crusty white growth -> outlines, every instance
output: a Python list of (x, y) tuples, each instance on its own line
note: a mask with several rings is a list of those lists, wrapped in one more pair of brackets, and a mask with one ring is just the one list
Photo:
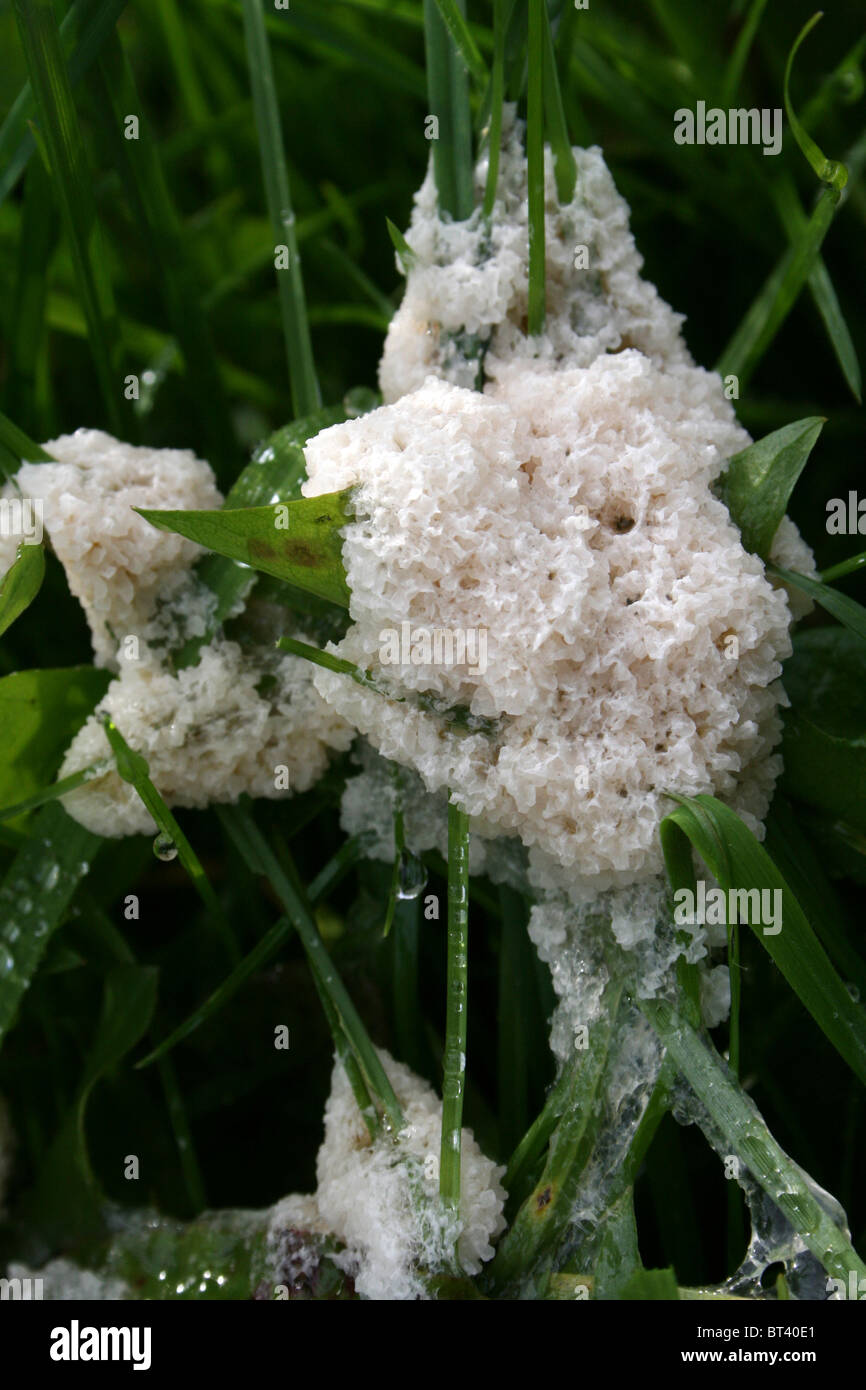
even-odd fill
[[(330, 749), (346, 749), (352, 741), (352, 729), (315, 693), (307, 664), (293, 656), (253, 658), (232, 641), (218, 640), (203, 649), (199, 663), (171, 675), (149, 649), (143, 647), (140, 660), (126, 662), (101, 703), (71, 743), (60, 771), (61, 778), (111, 755), (100, 717), (108, 713), (128, 743), (148, 760), (152, 780), (168, 804), (201, 808), (211, 803), (236, 801), (242, 793), (271, 798), (287, 794), (307, 790), (325, 770)], [(153, 832), (155, 826), (134, 788), (111, 770), (68, 795), (63, 803), (70, 814), (95, 833), (106, 836)]]
[[(785, 515), (781, 521), (771, 544), (769, 559), (777, 566), (813, 579), (818, 579), (818, 571), (812, 550), (802, 537), (793, 521)], [(773, 581), (785, 590), (793, 621), (797, 621), (812, 611), (814, 606), (811, 599), (794, 585), (780, 581)]]
[[(291, 1196), (276, 1206), (271, 1224), (272, 1233), (288, 1224), (304, 1230), (332, 1234), (345, 1244), (346, 1250), (333, 1258), (353, 1277), (356, 1290), (363, 1298), (388, 1301), (427, 1298), (418, 1267), (437, 1268), (442, 1258), (444, 1233), (438, 1198), (438, 1168), (442, 1104), (430, 1086), (382, 1049), (379, 1054), (403, 1111), (405, 1127), (395, 1139), (385, 1134), (372, 1142), (341, 1064), (335, 1061), (331, 1093), (325, 1108), (325, 1136), (317, 1158), (318, 1187), (315, 1199)], [(503, 1170), (483, 1155), (470, 1130), (462, 1129), (459, 1259), (467, 1272), (475, 1275), (494, 1252), (492, 1241), (505, 1228)], [(406, 1159), (414, 1160), (420, 1195), (425, 1207), (428, 1229), (423, 1231), (412, 1201)]]
[[(462, 730), (407, 702), (396, 704), (342, 676), (317, 669), (315, 686), (387, 758), (415, 767), (430, 792), (448, 786), (486, 835), (518, 833), (531, 850), (537, 871), (563, 869), (572, 892), (593, 892), (651, 877), (662, 869), (656, 827), (669, 805), (665, 791), (717, 793), (758, 830), (780, 763), (770, 753), (779, 736), (780, 662), (790, 651), (787, 598), (765, 579), (762, 561), (744, 551), (726, 508), (709, 489), (725, 459), (748, 443), (714, 374), (681, 364), (660, 369), (631, 349), (599, 358), (586, 368), (527, 374), (521, 366), (503, 368), (498, 385), (482, 394), (434, 380), (390, 406), (322, 433), (307, 445), (308, 496), (355, 485), (356, 518), (345, 531), (344, 555), (351, 592), (352, 628), (336, 650), (402, 692), (424, 691), (498, 723), (495, 733)], [(417, 628), (487, 632), (487, 668), (440, 664), (379, 665), (382, 634), (406, 621)]]
[[(17, 490), (7, 483), (0, 495), (41, 501), (44, 527), (65, 570), (71, 592), (80, 600), (91, 628), (96, 664), (115, 667), (117, 648), (124, 636), (141, 634), (158, 594), (170, 592), (202, 549), (177, 535), (157, 530), (131, 509), (136, 507), (170, 509), (208, 509), (220, 506), (222, 498), (209, 465), (185, 450), (144, 448), (123, 443), (100, 431), (83, 429), (48, 442), (45, 448), (58, 462), (22, 465), (16, 476)], [(12, 535), (0, 541), (0, 572), (14, 561), (16, 540)]]
[(14, 1135), (6, 1101), (0, 1095), (0, 1218), (3, 1214), (5, 1200), (12, 1169), (14, 1154)]
[[(486, 154), (475, 169), (476, 211), (466, 222), (440, 221), (432, 166), (417, 196), (407, 240), (414, 253), (401, 306), (390, 324), (380, 368), (380, 383), (386, 401), (393, 401), (420, 387), (431, 374), (467, 388), (476, 385), (477, 362), (465, 354), (466, 338), (488, 342), (483, 361), (485, 377), (499, 379), (502, 367), (519, 361), (522, 372), (587, 366), (602, 354), (637, 347), (660, 367), (692, 362), (679, 331), (683, 319), (662, 300), (654, 286), (640, 277), (642, 262), (629, 229), (629, 207), (616, 189), (599, 148), (575, 149), (577, 188), (571, 205), (558, 204), (551, 154), (546, 149), (546, 257), (547, 327), (542, 337), (527, 336), (528, 236), (527, 166), (522, 144), (522, 127), (508, 107), (495, 206), (489, 226), (482, 221), (481, 209), (487, 172)], [(587, 250), (588, 268), (581, 268), (581, 246)]]

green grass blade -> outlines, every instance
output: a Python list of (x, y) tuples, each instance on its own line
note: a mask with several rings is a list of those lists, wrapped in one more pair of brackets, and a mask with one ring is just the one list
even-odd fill
[(360, 1017), (334, 967), (307, 903), (291, 881), (256, 825), (248, 809), (242, 806), (217, 807), (217, 812), (227, 833), (236, 845), (251, 871), (268, 879), (298, 933), (318, 986), (323, 990), (339, 1023), (335, 1042), (342, 1051), (343, 1042), (338, 1033), (343, 1032), (368, 1089), (378, 1100), (395, 1133), (403, 1127), (403, 1118), (399, 1103)]
[(137, 1064), (137, 1068), (144, 1068), (160, 1058), (195, 1031), (210, 1018), (220, 1011), (242, 986), (248, 978), (264, 965), (276, 952), (291, 932), (293, 926), (287, 917), (281, 917), (243, 958), (220, 985), (177, 1027)]
[[(75, 43), (69, 58), (69, 78), (74, 86), (85, 75), (126, 6), (128, 0), (74, 0), (60, 26), (61, 39)], [(30, 160), (36, 146), (28, 124), (34, 113), (33, 92), (29, 81), (17, 96), (0, 129), (0, 205), (14, 187)]]
[(45, 309), (47, 294), (47, 278), (59, 235), (59, 223), (49, 177), (40, 160), (31, 162), (24, 184), (12, 308), (7, 334), (9, 359), (4, 399), (20, 418), (26, 419), (33, 429), (46, 416), (45, 401), (39, 397), (49, 395), (49, 367)]
[(110, 766), (109, 760), (105, 759), (55, 782), (48, 787), (21, 801), (0, 809), (0, 822), (17, 818), (52, 801), (57, 800), (103, 774)]
[(830, 584), (852, 573), (858, 572), (866, 566), (866, 550), (820, 572), (820, 580), (822, 584)]
[(666, 1000), (640, 1000), (640, 1006), (719, 1131), (730, 1153), (736, 1154), (771, 1200), (776, 1204), (829, 1274), (845, 1279), (852, 1270), (858, 1278), (866, 1276), (866, 1269), (845, 1235), (819, 1204), (801, 1171), (775, 1141), (754, 1104), (731, 1077), (721, 1058), (687, 1021), (680, 1017)]
[[(293, 923), (286, 917), (281, 917), (202, 1004), (163, 1040), (137, 1065), (142, 1068), (160, 1058), (222, 1009), (226, 1002), (240, 989), (244, 982), (271, 958), (291, 932)], [(360, 858), (360, 841), (356, 836), (346, 841), (308, 887), (308, 898), (311, 906), (327, 894)]]
[(29, 606), (38, 594), (44, 578), (45, 568), (44, 550), (41, 544), (22, 544), (18, 548), (15, 562), (0, 580), (0, 636), (4, 633)]
[(167, 1109), (178, 1153), (189, 1200), (194, 1211), (203, 1211), (208, 1205), (203, 1177), (195, 1150), (182, 1095), (171, 1058), (164, 1057), (159, 1061), (159, 1072)]
[(821, 1030), (859, 1078), (866, 1081), (866, 1011), (854, 1003), (811, 928), (793, 892), (766, 851), (734, 813), (713, 796), (702, 795), (692, 798), (674, 798), (681, 804), (661, 822), (660, 833), (663, 846), (677, 836), (685, 836), (700, 855), (726, 894), (731, 889), (781, 894), (781, 921), (770, 931), (753, 921), (748, 924)]
[[(202, 304), (202, 292), (196, 284), (196, 270), (190, 256), (188, 236), (182, 227), (164, 176), (158, 150), (126, 54), (117, 35), (112, 35), (105, 45), (96, 73), (96, 95), (108, 129), (115, 164), (129, 193), (130, 208), (154, 259), (169, 321), (182, 352), (189, 385), (189, 397), (198, 414), (212, 461), (221, 475), (227, 471), (218, 464), (231, 461), (234, 453), (234, 430), (226, 402), (225, 388)], [(124, 138), (124, 120), (129, 113), (138, 114), (138, 132), (135, 141)]]
[(746, 63), (767, 4), (767, 0), (752, 0), (747, 17), (740, 30), (734, 49), (727, 66), (722, 87), (721, 107), (727, 108), (731, 105), (740, 83)]
[(866, 640), (866, 608), (847, 596), (815, 580), (772, 564), (767, 567), (769, 573), (804, 592), (817, 603), (860, 637)]
[(806, 130), (798, 118), (791, 103), (789, 90), (791, 73), (794, 60), (801, 45), (807, 36), (822, 17), (822, 12), (818, 12), (804, 25), (794, 42), (788, 55), (784, 78), (784, 103), (789, 122), (800, 149), (821, 181), (841, 192), (847, 182), (848, 174), (845, 166), (841, 162), (828, 159)]
[(107, 739), (113, 753), (118, 773), (122, 779), (132, 785), (156, 825), (165, 850), (176, 849), (179, 860), (191, 880), (196, 891), (213, 919), (214, 926), (220, 931), (227, 953), (236, 961), (238, 956), (237, 946), (215, 893), (197, 855), (150, 778), (147, 761), (142, 755), (132, 750), (115, 724), (107, 716), (103, 722)]
[[(474, 201), (471, 122), (467, 76), (454, 44), (440, 14), (437, 0), (424, 0), (424, 17), (429, 113), (438, 120), (438, 137), (431, 142), (434, 174), (438, 196), (440, 215), (463, 221), (471, 215)], [(462, 13), (465, 9), (464, 0), (454, 0)]]
[(245, 38), (268, 209), (275, 243), (275, 265), (277, 256), (276, 247), (287, 248), (288, 265), (276, 272), (289, 372), (293, 411), (296, 416), (308, 416), (321, 406), (321, 398), (315, 368), (306, 309), (303, 281), (272, 65), (261, 0), (242, 0)]
[(123, 381), (118, 322), (101, 231), (92, 192), (92, 178), (73, 101), (70, 81), (50, 0), (15, 0), (15, 10), (36, 103), (40, 134), (43, 138), (88, 330), (88, 338), (108, 419), (114, 434), (124, 435), (124, 413), (121, 407)]
[(34, 825), (31, 837), (15, 857), (0, 886), (0, 1044), (13, 1023), (21, 1000), (35, 975), (51, 937), (62, 921), (78, 884), (87, 871), (101, 841), (66, 815), (58, 805), (44, 807)]
[(569, 136), (559, 79), (548, 10), (545, 2), (542, 13), (544, 62), (543, 71), (544, 98), (547, 129), (554, 160), (555, 178), (559, 202), (564, 205), (570, 204), (574, 196), (577, 179), (577, 168)]
[[(856, 350), (832, 281), (823, 259), (819, 256), (808, 279), (810, 291), (823, 321), (831, 344), (849, 388), (857, 401), (861, 401), (861, 372)], [(808, 221), (791, 181), (785, 180), (776, 187), (776, 199), (780, 214), (790, 241), (794, 242), (805, 230)]]
[[(546, 1283), (551, 1256), (570, 1219), (578, 1179), (591, 1149), (598, 1120), (598, 1098), (616, 1031), (623, 991), (621, 983), (607, 985), (602, 1014), (590, 1031), (589, 1048), (576, 1054), (566, 1066), (555, 1091), (556, 1107), (546, 1107), (537, 1129), (542, 1133), (558, 1110), (558, 1121), (551, 1132), (547, 1157), (542, 1172), (506, 1234), (501, 1239), (487, 1275), (499, 1297), (504, 1291), (519, 1295), (520, 1291)], [(530, 1144), (537, 1144), (539, 1132), (524, 1141), (523, 1162)]]
[(501, 149), (502, 117), (505, 74), (505, 0), (493, 0), (494, 6), (493, 20), (494, 52), (492, 69), (488, 145), (488, 167), (482, 216), (489, 221), (492, 216), (495, 204)]
[(744, 547), (766, 559), (794, 488), (825, 423), (824, 417), (807, 417), (784, 427), (753, 443), (731, 459), (719, 485), (719, 491), (740, 531)]
[(528, 82), (526, 140), (528, 180), (529, 236), (528, 309), (528, 328), (531, 335), (539, 335), (544, 332), (546, 316), (545, 213), (544, 146), (544, 116), (543, 112), (545, 0), (529, 0), (528, 43)]
[(715, 369), (724, 377), (736, 375), (741, 389), (757, 367), (791, 310), (799, 294), (812, 272), (821, 246), (828, 231), (841, 196), (839, 188), (829, 185), (824, 188), (815, 208), (796, 241), (784, 254), (768, 278), (720, 357)]
[(48, 462), (53, 461), (51, 455), (27, 436), (24, 432), (0, 411), (0, 444), (13, 456), (17, 463), (24, 462)]
[(447, 1210), (456, 1211), (460, 1208), (462, 1118), (465, 1083), (468, 1003), (469, 816), (449, 800), (448, 811), (448, 908), (447, 941), (446, 1029), (443, 1065), (443, 1101), (440, 1158), (440, 1198)]
[(275, 504), (271, 506), (207, 511), (163, 511), (135, 509), (156, 528), (186, 536), (218, 554), (243, 563), (343, 607), (348, 607), (349, 591), (343, 566), (341, 532), (351, 518), (350, 490)]
[(466, 70), (482, 88), (486, 82), (488, 77), (486, 65), (468, 25), (463, 11), (455, 0), (436, 0), (440, 15), (455, 45)]

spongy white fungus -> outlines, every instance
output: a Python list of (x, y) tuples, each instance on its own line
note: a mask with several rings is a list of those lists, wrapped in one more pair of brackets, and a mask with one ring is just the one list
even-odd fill
[[(132, 508), (205, 509), (217, 508), (223, 501), (209, 465), (185, 450), (144, 448), (128, 445), (99, 430), (80, 429), (44, 445), (56, 463), (24, 463), (16, 475), (15, 484), (7, 483), (1, 495), (6, 498), (20, 497), (41, 503), (43, 525), (66, 572), (69, 588), (82, 604), (91, 630), (96, 664), (116, 668), (118, 647), (126, 635), (139, 635), (150, 617), (158, 594), (165, 595), (180, 582), (190, 565), (204, 551), (186, 539), (153, 527)], [(0, 573), (13, 563), (17, 541), (14, 532), (0, 541)]]
[[(394, 404), (322, 433), (306, 446), (310, 496), (354, 485), (355, 520), (346, 528), (344, 547), (354, 625), (336, 650), (400, 692), (433, 692), (446, 705), (498, 722), (493, 732), (464, 730), (409, 702), (395, 703), (339, 674), (316, 670), (316, 688), (388, 758), (415, 767), (430, 792), (448, 786), (486, 835), (518, 833), (551, 879), (565, 869), (571, 890), (593, 892), (654, 876), (662, 867), (656, 832), (670, 791), (718, 793), (757, 829), (780, 764), (770, 753), (779, 736), (780, 662), (790, 652), (787, 599), (766, 580), (761, 561), (744, 550), (726, 509), (709, 488), (728, 456), (748, 443), (714, 374), (678, 363), (663, 370), (632, 348), (580, 368), (529, 374), (512, 366), (481, 394), (434, 379)], [(412, 632), (485, 633), (487, 661), (449, 665), (426, 658), (390, 665), (385, 636), (406, 622)]]
[[(430, 1086), (383, 1050), (378, 1051), (401, 1106), (406, 1126), (395, 1139), (383, 1133), (374, 1143), (370, 1137), (341, 1064), (334, 1065), (331, 1093), (325, 1108), (325, 1136), (317, 1158), (317, 1190), (315, 1198), (292, 1196), (276, 1206), (271, 1226), (275, 1232), (288, 1225), (336, 1236), (347, 1248), (333, 1258), (353, 1277), (357, 1292), (364, 1298), (393, 1301), (428, 1297), (418, 1268), (439, 1269), (448, 1242), (458, 1231), (444, 1228), (438, 1193), (438, 1165), (442, 1104)], [(500, 1183), (505, 1170), (484, 1156), (469, 1129), (462, 1129), (460, 1222), (457, 1249), (464, 1271), (474, 1275), (494, 1252), (492, 1242), (505, 1227), (503, 1209), (506, 1195)], [(412, 1199), (407, 1161), (414, 1162), (420, 1199), (426, 1220), (421, 1221)]]
[[(204, 551), (184, 538), (154, 528), (132, 508), (216, 509), (222, 500), (209, 465), (185, 450), (141, 448), (125, 444), (100, 431), (82, 430), (49, 442), (45, 449), (58, 461), (23, 465), (2, 495), (40, 501), (44, 528), (66, 572), (70, 590), (81, 601), (91, 629), (96, 663), (119, 670), (102, 702), (72, 742), (60, 770), (61, 778), (111, 757), (101, 718), (109, 714), (129, 744), (148, 759), (152, 781), (169, 805), (196, 807), (237, 799), (243, 792), (261, 798), (307, 790), (325, 770), (330, 750), (349, 747), (353, 731), (314, 691), (309, 665), (295, 656), (242, 651), (238, 644), (217, 638), (203, 648), (199, 663), (174, 673), (162, 659), (162, 648), (207, 633), (216, 601), (204, 586), (193, 581), (189, 566)], [(110, 837), (154, 830), (154, 826), (136, 791), (113, 771), (107, 771), (64, 799), (69, 813), (97, 834)], [(2, 541), (0, 568), (13, 562), (18, 538), (13, 534)]]
[(640, 277), (642, 262), (629, 229), (629, 206), (618, 193), (599, 148), (575, 149), (577, 180), (575, 196), (567, 207), (558, 204), (552, 157), (546, 149), (546, 208), (545, 215), (547, 322), (544, 336), (527, 337), (529, 238), (526, 158), (522, 145), (522, 127), (507, 106), (494, 212), (488, 223), (481, 212), (487, 173), (486, 154), (475, 169), (476, 211), (466, 222), (440, 221), (432, 166), (418, 194), (406, 239), (413, 253), (404, 298), (390, 325), (380, 369), (380, 383), (386, 401), (393, 401), (421, 386), (430, 374), (466, 387), (475, 386), (477, 363), (463, 351), (468, 337), (486, 344), (484, 374), (497, 381), (505, 368), (518, 364), (522, 373), (588, 365), (601, 354), (635, 346), (660, 367), (691, 363), (679, 331), (683, 319), (662, 300), (654, 286)]
[[(138, 661), (126, 663), (99, 706), (71, 743), (59, 773), (62, 778), (111, 755), (101, 718), (107, 713), (131, 745), (147, 759), (151, 779), (169, 805), (202, 808), (213, 802), (235, 801), (243, 793), (260, 798), (306, 791), (326, 769), (330, 749), (347, 749), (353, 737), (350, 727), (315, 693), (306, 663), (291, 656), (255, 659), (233, 642), (218, 639), (203, 649), (199, 663), (172, 674), (145, 647)], [(134, 788), (112, 769), (67, 796), (64, 804), (72, 815), (95, 833), (108, 836), (153, 832), (154, 824)]]

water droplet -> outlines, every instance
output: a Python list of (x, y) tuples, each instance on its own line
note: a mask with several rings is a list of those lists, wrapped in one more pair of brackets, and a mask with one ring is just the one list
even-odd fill
[(415, 899), (422, 893), (427, 881), (427, 871), (421, 859), (411, 851), (404, 848), (401, 853), (398, 875), (398, 885), (397, 898), (402, 899)]
[(176, 858), (178, 851), (175, 843), (171, 836), (164, 832), (160, 832), (156, 837), (153, 843), (153, 851), (155, 856), (162, 861), (170, 861)]

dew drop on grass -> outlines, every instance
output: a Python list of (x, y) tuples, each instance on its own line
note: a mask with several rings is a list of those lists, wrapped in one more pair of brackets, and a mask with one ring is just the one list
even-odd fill
[(176, 858), (178, 853), (177, 847), (171, 836), (164, 832), (160, 832), (153, 841), (153, 851), (155, 856), (162, 861), (170, 861)]
[(398, 874), (398, 881), (397, 898), (403, 900), (416, 898), (422, 893), (427, 881), (427, 871), (421, 859), (411, 851), (404, 848), (401, 853)]

